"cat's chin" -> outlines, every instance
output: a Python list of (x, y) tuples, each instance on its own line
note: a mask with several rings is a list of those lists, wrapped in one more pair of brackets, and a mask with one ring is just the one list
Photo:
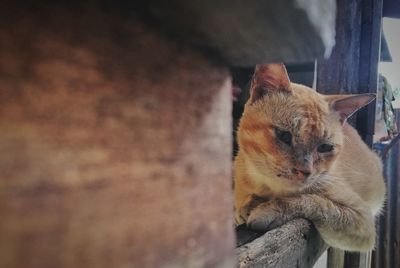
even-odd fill
[[(298, 192), (307, 187), (307, 182), (296, 180), (294, 179), (290, 176), (277, 176), (274, 181), (275, 187), (271, 187), (274, 188), (279, 188), (282, 190), (279, 192), (293, 193)], [(279, 185), (279, 187), (276, 186)]]
[(307, 179), (306, 177), (300, 178), (296, 175), (292, 173), (279, 170), (278, 169), (275, 177), (277, 177), (274, 179), (279, 180), (289, 181), (292, 183), (300, 185), (304, 184), (304, 183)]
[(300, 179), (295, 175), (290, 175), (283, 177), (285, 178), (293, 183), (301, 185), (303, 185), (307, 182), (308, 178)]
[(275, 180), (276, 180), (275, 184), (280, 184), (281, 188), (285, 188), (286, 192), (290, 193), (301, 192), (310, 188), (316, 189), (316, 187), (320, 187), (323, 183), (320, 183), (319, 177), (318, 175), (314, 176), (311, 176), (303, 180), (300, 180), (294, 176), (289, 175), (285, 176), (280, 175), (282, 176), (276, 176)]

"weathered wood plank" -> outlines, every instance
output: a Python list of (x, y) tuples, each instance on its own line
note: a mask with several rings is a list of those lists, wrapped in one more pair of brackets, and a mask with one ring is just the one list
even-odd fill
[[(343, 0), (338, 0), (337, 3), (336, 44), (329, 59), (318, 61), (317, 89), (321, 92), (327, 94), (337, 94), (376, 93), (378, 84), (378, 66), (380, 54), (380, 44), (382, 4), (382, 0), (375, 1), (371, 0), (366, 1), (356, 0), (347, 1)], [(350, 120), (356, 127), (365, 142), (371, 146), (374, 127), (374, 121), (375, 105), (371, 104), (367, 108), (360, 111)]]
[[(383, 0), (363, 0), (362, 3), (361, 29), (359, 75), (359, 93), (377, 93), (378, 85), (378, 66), (380, 59), (380, 50), (382, 19), (382, 10)], [(374, 102), (358, 113), (357, 118), (357, 130), (360, 132), (363, 139), (369, 146), (372, 146), (373, 140), (375, 121), (375, 102)]]
[[(318, 62), (317, 88), (319, 91), (327, 94), (376, 93), (378, 84), (378, 67), (380, 52), (382, 4), (382, 0), (353, 0), (349, 1), (341, 0), (337, 0), (336, 44), (330, 58), (327, 60)], [(372, 146), (372, 139), (374, 131), (375, 103), (369, 105), (354, 116), (350, 121), (357, 129), (364, 141), (370, 146)], [(344, 267), (364, 267), (368, 263), (367, 255), (361, 255), (358, 253), (345, 253)]]
[(306, 219), (296, 219), (278, 228), (268, 232), (251, 242), (237, 248), (237, 252), (239, 267), (244, 268), (264, 267), (307, 268), (312, 267), (317, 260), (327, 247), (314, 227)]
[(334, 248), (330, 248), (328, 249), (327, 268), (343, 268), (344, 262), (344, 251), (339, 249)]

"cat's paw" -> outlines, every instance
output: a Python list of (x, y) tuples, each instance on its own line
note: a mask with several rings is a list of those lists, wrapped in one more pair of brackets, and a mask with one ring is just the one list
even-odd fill
[(269, 201), (259, 205), (251, 211), (249, 216), (247, 220), (247, 226), (256, 231), (264, 232), (273, 229), (282, 225), (288, 221), (285, 219), (284, 214), (281, 208), (273, 201)]
[(246, 223), (249, 215), (250, 211), (248, 207), (242, 207), (244, 208), (236, 209), (235, 210), (235, 223), (236, 225), (240, 225)]

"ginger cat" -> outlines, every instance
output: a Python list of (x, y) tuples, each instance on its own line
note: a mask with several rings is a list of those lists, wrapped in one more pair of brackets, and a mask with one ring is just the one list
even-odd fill
[(355, 129), (346, 123), (346, 119), (359, 109), (374, 100), (374, 94), (350, 95), (322, 95), (305, 86), (290, 82), (285, 67), (281, 64), (257, 65), (252, 81), (250, 98), (246, 104), (238, 131), (239, 151), (234, 164), (235, 194), (235, 224), (247, 223), (252, 229), (265, 231), (277, 227), (294, 218), (305, 218), (312, 221), (324, 240), (331, 246), (352, 251), (367, 251), (373, 248), (375, 240), (375, 217), (381, 210), (385, 195), (385, 188), (380, 160), (363, 142)]

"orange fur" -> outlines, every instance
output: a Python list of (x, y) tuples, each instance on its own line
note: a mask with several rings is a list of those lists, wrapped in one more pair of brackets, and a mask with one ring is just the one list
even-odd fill
[[(275, 212), (280, 210), (279, 204), (285, 203), (285, 213), (281, 214), (281, 218), (306, 217), (313, 221), (325, 240), (332, 245), (350, 250), (366, 250), (372, 247), (374, 239), (373, 219), (382, 206), (385, 192), (380, 161), (361, 140), (355, 130), (345, 122), (346, 118), (361, 107), (369, 103), (373, 97), (369, 95), (353, 96), (326, 96), (318, 93), (308, 87), (290, 82), (283, 65), (279, 64), (257, 66), (251, 88), (251, 95), (243, 113), (238, 131), (239, 152), (235, 160), (235, 219), (237, 224), (246, 223), (250, 225), (268, 222), (269, 214), (265, 212), (273, 206)], [(286, 144), (278, 138), (277, 130), (289, 132), (291, 136), (290, 144)], [(334, 149), (330, 152), (321, 153), (319, 148), (323, 144), (332, 145)], [(263, 204), (255, 208), (251, 204), (254, 198), (265, 200)], [(326, 214), (326, 222), (321, 221), (321, 211)], [(340, 220), (347, 222), (348, 226), (342, 226)], [(363, 231), (355, 231), (356, 227)]]

